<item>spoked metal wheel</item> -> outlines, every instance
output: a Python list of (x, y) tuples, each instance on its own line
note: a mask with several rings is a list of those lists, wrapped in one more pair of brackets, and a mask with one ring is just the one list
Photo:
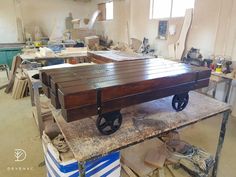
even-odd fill
[(188, 93), (186, 93), (182, 94), (176, 95), (173, 97), (172, 104), (173, 109), (174, 109), (179, 112), (180, 111), (184, 110), (187, 105), (189, 100), (189, 96)]
[(108, 135), (112, 134), (117, 131), (120, 127), (122, 123), (122, 116), (119, 110), (114, 112), (106, 113), (98, 116), (97, 120), (96, 125), (99, 131), (104, 135)]

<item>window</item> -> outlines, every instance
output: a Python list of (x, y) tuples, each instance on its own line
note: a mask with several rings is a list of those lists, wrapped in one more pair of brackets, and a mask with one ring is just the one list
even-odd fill
[(98, 18), (100, 20), (98, 21), (112, 20), (113, 18), (113, 1), (109, 1), (111, 2), (103, 3), (98, 4), (98, 10), (102, 11), (101, 12)]
[(187, 9), (194, 8), (194, 6), (195, 0), (150, 0), (150, 19), (157, 19), (175, 17), (181, 17), (185, 16), (185, 13)]
[(113, 1), (106, 3), (106, 20), (112, 20), (113, 18)]

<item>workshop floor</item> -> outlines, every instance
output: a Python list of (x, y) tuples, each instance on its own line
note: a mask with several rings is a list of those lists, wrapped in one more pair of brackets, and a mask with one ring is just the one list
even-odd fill
[[(8, 95), (4, 93), (4, 90), (0, 90), (0, 143), (1, 141), (0, 152), (1, 161), (0, 166), (0, 176), (9, 177), (16, 177), (20, 176), (29, 177), (42, 177), (46, 176), (41, 142), (35, 122), (32, 116), (30, 101), (29, 97), (19, 100), (13, 100), (10, 94)], [(181, 138), (214, 154), (219, 133), (221, 120), (218, 116), (217, 117), (201, 122), (195, 125), (181, 130)], [(219, 177), (236, 177), (235, 168), (236, 170), (236, 149), (233, 148), (236, 147), (236, 118), (231, 118), (228, 127), (219, 168)], [(22, 162), (16, 162), (14, 153), (15, 149), (24, 149), (28, 157)]]

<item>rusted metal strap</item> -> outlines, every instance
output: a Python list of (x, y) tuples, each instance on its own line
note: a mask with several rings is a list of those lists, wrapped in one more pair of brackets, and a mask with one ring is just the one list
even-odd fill
[(101, 89), (99, 89), (101, 88), (97, 89), (97, 109), (98, 115), (101, 115), (102, 113), (102, 108), (101, 95)]

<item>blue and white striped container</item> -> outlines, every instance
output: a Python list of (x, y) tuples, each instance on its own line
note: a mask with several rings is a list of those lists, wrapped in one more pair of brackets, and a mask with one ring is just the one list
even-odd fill
[[(47, 176), (50, 177), (80, 177), (79, 170), (79, 162), (74, 159), (68, 160), (70, 161), (62, 162), (59, 158), (59, 154), (55, 149), (55, 148), (51, 143), (45, 142), (45, 138), (43, 138), (43, 147), (45, 155), (45, 160), (47, 171)], [(120, 165), (120, 152), (114, 152), (95, 160), (88, 161), (85, 165), (85, 169), (86, 177), (120, 177), (121, 166)]]

